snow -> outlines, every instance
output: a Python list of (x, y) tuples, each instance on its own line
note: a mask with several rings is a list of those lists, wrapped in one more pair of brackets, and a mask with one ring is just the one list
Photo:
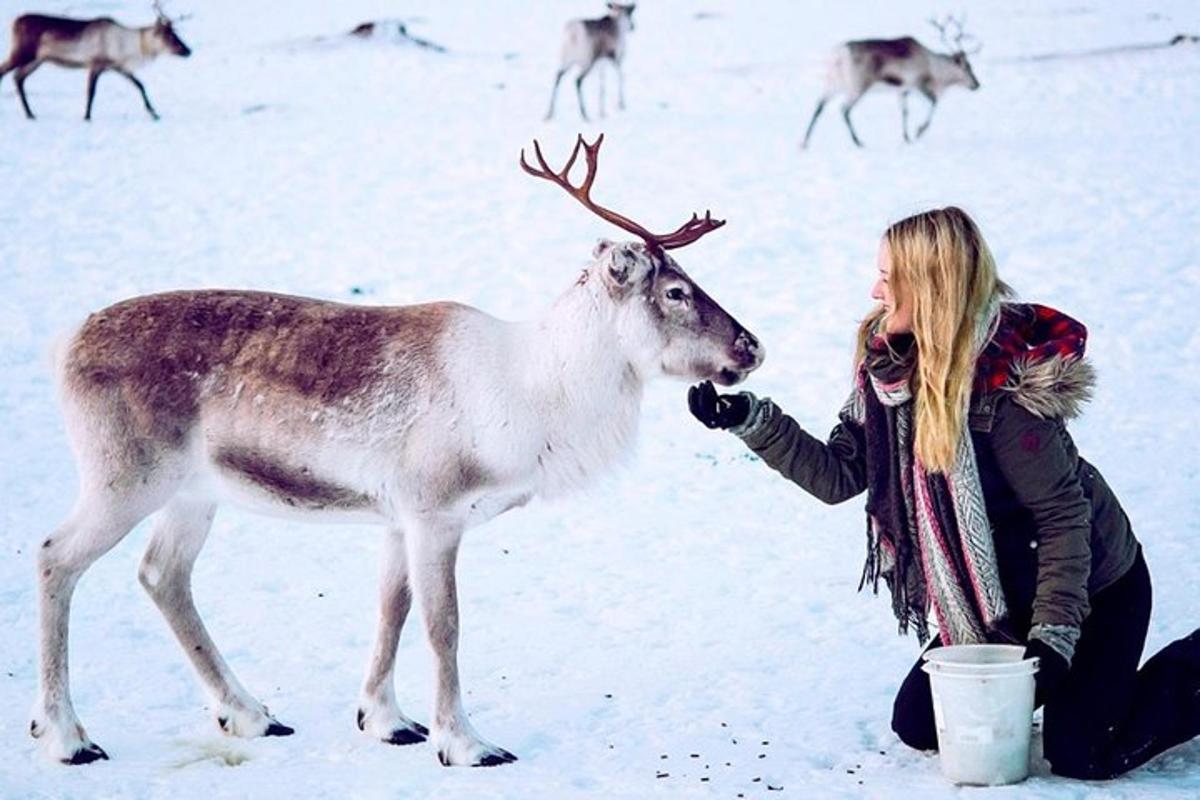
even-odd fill
[[(221, 736), (188, 664), (134, 575), (149, 534), (143, 524), (81, 579), (73, 609), (71, 671), (76, 710), (113, 761), (73, 770), (43, 760), (26, 731), (36, 684), (35, 546), (70, 509), (76, 482), (47, 363), (51, 341), (90, 311), (127, 296), (178, 287), (252, 287), (371, 304), (454, 298), (511, 320), (531, 317), (569, 286), (597, 238), (617, 233), (515, 165), (519, 149), (538, 136), (551, 159), (564, 158), (577, 131), (607, 133), (595, 198), (661, 230), (708, 206), (730, 224), (677, 256), (697, 281), (764, 341), (769, 358), (746, 387), (772, 397), (816, 433), (829, 429), (848, 387), (853, 324), (867, 311), (877, 237), (891, 220), (932, 205), (961, 204), (979, 219), (1006, 277), (1026, 298), (1061, 308), (1088, 323), (1101, 388), (1073, 435), (1118, 493), (1145, 548), (1156, 590), (1148, 653), (1200, 625), (1193, 421), (1200, 348), (1200, 160), (1200, 50), (1195, 45), (1030, 62), (1029, 56), (1159, 41), (1200, 30), (1200, 8), (1187, 0), (969, 3), (968, 24), (986, 46), (973, 61), (982, 89), (950, 91), (921, 143), (903, 146), (894, 97), (869, 95), (854, 112), (865, 150), (854, 150), (835, 109), (819, 121), (809, 152), (796, 148), (817, 96), (823, 55), (841, 39), (914, 33), (932, 45), (928, 17), (946, 10), (934, 2), (848, 4), (662, 0), (639, 5), (626, 66), (628, 109), (591, 126), (577, 120), (571, 81), (560, 86), (557, 120), (543, 123), (563, 21), (599, 11), (600, 3), (466, 3), (298, 2), (277, 4), (212, 0), (172, 9), (196, 13), (179, 28), (194, 57), (162, 59), (139, 71), (163, 120), (152, 124), (127, 81), (101, 77), (92, 124), (83, 124), (84, 73), (45, 66), (26, 85), (38, 123), (23, 121), (10, 78), (0, 88), (0, 331), (0, 630), (0, 797), (608, 797), (959, 797), (931, 757), (904, 749), (889, 730), (891, 696), (919, 651), (915, 639), (898, 637), (885, 599), (855, 592), (863, 555), (861, 500), (829, 509), (767, 471), (733, 437), (705, 430), (687, 415), (682, 384), (660, 383), (647, 392), (639, 451), (622, 471), (585, 494), (512, 512), (469, 534), (459, 562), (464, 700), (480, 733), (521, 756), (518, 764), (493, 770), (443, 769), (428, 745), (391, 748), (354, 729), (356, 696), (373, 634), (378, 530), (287, 523), (223, 508), (194, 576), (198, 607), (241, 681), (298, 734), (244, 742)], [(1200, 743), (1191, 742), (1111, 785), (1057, 780), (1039, 762), (1026, 784), (986, 792), (995, 798), (1153, 798), (1200, 796)], [(401, 640), (396, 692), (406, 712), (427, 723), (433, 684), (428, 651), (415, 622)], [(337, 41), (360, 21), (402, 16), (411, 34), (449, 47), (445, 55), (391, 40)], [(79, 0), (69, 13), (146, 20), (144, 2)]]

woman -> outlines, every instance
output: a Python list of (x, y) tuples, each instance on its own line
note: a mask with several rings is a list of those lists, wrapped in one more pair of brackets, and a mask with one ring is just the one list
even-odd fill
[[(858, 328), (855, 387), (827, 443), (813, 437), (769, 400), (752, 394), (720, 395), (707, 382), (689, 390), (690, 411), (710, 428), (729, 428), (772, 467), (827, 504), (840, 502), (867, 491), (868, 555), (862, 582), (887, 583), (901, 632), (912, 626), (923, 643), (928, 637), (927, 619), (931, 611), (938, 630), (931, 645), (1018, 641), (1040, 660), (1036, 701), (1044, 706), (1044, 751), (1056, 775), (1107, 780), (1134, 768), (1166, 749), (1200, 734), (1200, 630), (1168, 646), (1139, 669), (1152, 600), (1149, 573), (1127, 518), (1099, 472), (1078, 455), (1065, 424), (1089, 397), (1094, 375), (1084, 358), (1085, 326), (1048, 307), (1011, 302), (980, 232), (964, 211), (951, 207), (918, 214), (891, 225), (881, 241), (873, 298), (881, 303)], [(921, 749), (937, 748), (929, 681), (917, 664), (904, 681), (894, 702), (893, 729), (906, 744)]]

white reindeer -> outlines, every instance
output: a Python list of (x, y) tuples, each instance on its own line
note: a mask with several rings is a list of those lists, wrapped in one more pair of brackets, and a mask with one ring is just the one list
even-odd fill
[[(364, 307), (251, 291), (181, 291), (129, 299), (90, 316), (60, 349), (57, 369), (68, 432), (82, 482), (75, 509), (39, 547), (40, 685), (30, 730), (51, 756), (74, 765), (108, 757), (79, 724), (69, 694), (67, 631), (72, 591), (83, 572), (149, 514), (158, 514), (139, 574), (211, 696), (220, 728), (229, 735), (248, 737), (291, 734), (239, 683), (207, 632), (193, 602), (190, 574), (221, 502), (300, 518), (378, 522), (387, 527), (378, 634), (360, 696), (358, 728), (392, 745), (433, 740), (443, 765), (493, 766), (516, 759), (476, 734), (463, 711), (456, 655), (459, 633), (455, 561), (463, 531), (534, 498), (572, 491), (625, 454), (634, 440), (644, 382), (661, 376), (735, 384), (760, 365), (764, 354), (755, 338), (700, 289), (665, 251), (690, 243), (724, 223), (705, 215), (662, 237), (590, 201), (601, 138), (589, 146), (580, 137), (565, 170), (552, 172), (535, 144), (540, 170), (520, 162), (529, 173), (554, 181), (600, 216), (642, 237), (645, 243), (600, 241), (591, 264), (539, 320), (505, 323), (473, 308), (448, 302), (398, 307)], [(397, 641), (414, 596), (422, 608), (436, 662), (437, 690), (430, 731), (401, 712), (392, 687)], [(582, 145), (586, 154), (588, 177), (577, 187), (567, 177)]]
[[(907, 97), (914, 88), (930, 102), (928, 116), (915, 133), (918, 138), (925, 132), (930, 123), (940, 95), (950, 86), (961, 84), (972, 90), (978, 89), (980, 84), (972, 69), (963, 46), (965, 36), (961, 22), (949, 16), (944, 22), (929, 20), (940, 31), (943, 43), (953, 51), (949, 55), (931, 51), (912, 37), (851, 41), (841, 44), (833, 51), (827, 70), (825, 89), (818, 102), (803, 139), (802, 148), (807, 148), (814, 126), (829, 100), (839, 94), (844, 96), (842, 114), (855, 146), (863, 147), (850, 121), (850, 112), (862, 96), (875, 84), (884, 84), (899, 92), (904, 140), (909, 143)], [(947, 36), (946, 29), (952, 23), (958, 28), (952, 42)], [(977, 45), (970, 54), (980, 50)]]
[(90, 121), (97, 80), (104, 71), (111, 70), (126, 77), (140, 91), (146, 110), (154, 120), (159, 118), (149, 99), (144, 86), (132, 72), (136, 66), (166, 52), (187, 58), (192, 53), (175, 32), (173, 21), (165, 16), (159, 4), (154, 3), (157, 19), (153, 25), (130, 29), (109, 18), (79, 19), (30, 14), (17, 17), (12, 24), (12, 39), (10, 57), (0, 65), (0, 79), (12, 70), (18, 96), (28, 119), (35, 119), (25, 95), (24, 81), (45, 61), (68, 67), (88, 69), (87, 98), (84, 119)]
[[(557, 90), (564, 74), (573, 67), (577, 67), (576, 87), (581, 116), (585, 120), (589, 120), (584, 103), (581, 86), (584, 79), (598, 62), (606, 59), (612, 63), (617, 74), (618, 84), (618, 105), (621, 110), (625, 108), (622, 62), (625, 51), (627, 33), (634, 30), (633, 15), (636, 5), (608, 2), (609, 15), (595, 19), (578, 19), (569, 21), (565, 26), (559, 67), (554, 83), (549, 109), (544, 119), (548, 120), (553, 117)], [(599, 73), (599, 100), (600, 116), (604, 117), (605, 93), (604, 73), (602, 68)]]

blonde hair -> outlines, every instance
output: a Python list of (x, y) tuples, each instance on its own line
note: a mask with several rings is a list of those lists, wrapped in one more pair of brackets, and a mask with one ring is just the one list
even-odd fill
[[(945, 472), (951, 468), (963, 429), (973, 382), (977, 353), (976, 332), (988, 307), (999, 297), (1012, 293), (997, 277), (995, 262), (976, 224), (962, 209), (951, 206), (914, 215), (892, 224), (883, 235), (891, 256), (889, 282), (897, 303), (907, 300), (912, 312), (912, 329), (918, 354), (912, 384), (914, 399), (914, 454), (929, 471)], [(885, 322), (886, 310), (880, 306), (861, 323), (857, 337), (856, 364), (861, 364), (870, 338)]]

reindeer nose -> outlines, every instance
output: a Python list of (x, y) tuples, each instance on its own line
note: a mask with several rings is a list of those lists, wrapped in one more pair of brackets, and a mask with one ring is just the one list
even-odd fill
[(755, 336), (745, 330), (741, 330), (738, 334), (734, 342), (734, 349), (740, 354), (745, 356), (748, 363), (756, 364), (760, 364), (762, 360), (762, 348), (760, 343)]

